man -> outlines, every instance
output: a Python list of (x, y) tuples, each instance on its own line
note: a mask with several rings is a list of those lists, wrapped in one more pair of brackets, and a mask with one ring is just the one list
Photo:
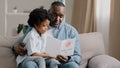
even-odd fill
[[(49, 11), (49, 12), (53, 13), (55, 18), (54, 17), (54, 22), (50, 24), (51, 26), (48, 31), (49, 31), (48, 33), (52, 35), (54, 37), (58, 39), (62, 40), (70, 38), (72, 38), (76, 37), (76, 41), (75, 46), (74, 55), (70, 56), (67, 56), (57, 55), (57, 59), (60, 63), (61, 61), (61, 64), (59, 64), (59, 68), (80, 68), (79, 66), (81, 62), (81, 58), (80, 47), (80, 42), (78, 33), (75, 28), (68, 24), (64, 22), (65, 10), (65, 6), (62, 2), (56, 1), (52, 3), (50, 8)], [(20, 43), (18, 46), (14, 46), (13, 50), (18, 54), (23, 55), (26, 53), (26, 49), (25, 51), (22, 46), (25, 44), (21, 45)], [(24, 67), (27, 68), (38, 68), (37, 64), (34, 62), (27, 62)], [(25, 34), (23, 38), (22, 37), (21, 42), (24, 38), (26, 34)], [(32, 29), (30, 29), (25, 33), (27, 33)]]

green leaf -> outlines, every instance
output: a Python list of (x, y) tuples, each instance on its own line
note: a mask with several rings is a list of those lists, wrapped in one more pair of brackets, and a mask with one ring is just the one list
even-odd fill
[(28, 27), (28, 25), (24, 25), (23, 32), (25, 34)]
[(23, 26), (23, 24), (19, 24), (17, 28), (17, 33), (19, 34), (23, 29), (24, 24)]

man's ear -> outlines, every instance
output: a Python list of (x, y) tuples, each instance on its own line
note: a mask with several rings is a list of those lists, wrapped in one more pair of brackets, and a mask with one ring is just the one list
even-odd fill
[(49, 13), (53, 13), (53, 8), (51, 6), (50, 9), (48, 11)]

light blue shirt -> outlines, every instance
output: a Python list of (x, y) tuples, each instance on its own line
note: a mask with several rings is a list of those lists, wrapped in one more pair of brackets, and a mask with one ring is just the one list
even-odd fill
[(76, 42), (74, 51), (74, 55), (72, 57), (71, 55), (69, 61), (73, 61), (77, 63), (78, 64), (82, 63), (81, 62), (81, 56), (82, 58), (80, 48), (80, 42), (79, 35), (76, 29), (70, 25), (64, 22), (62, 22), (58, 28), (56, 28), (55, 32), (54, 30), (54, 35), (53, 36), (58, 39), (64, 40), (65, 39), (74, 38), (75, 37), (76, 38)]
[[(81, 62), (81, 57), (82, 59), (80, 48), (80, 42), (79, 35), (76, 29), (70, 25), (64, 22), (62, 22), (59, 27), (54, 30), (53, 32), (53, 36), (58, 39), (62, 40), (71, 38), (75, 38), (76, 36), (76, 42), (74, 51), (74, 55), (70, 56), (69, 62), (72, 62), (70, 61), (75, 62), (78, 64), (82, 63)], [(29, 31), (31, 31), (32, 28), (30, 27), (27, 31), (25, 35), (24, 34), (23, 38), (18, 41), (19, 42), (21, 42)]]

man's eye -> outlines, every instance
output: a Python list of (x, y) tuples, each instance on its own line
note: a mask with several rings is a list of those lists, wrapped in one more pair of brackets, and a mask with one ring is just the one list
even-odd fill
[(55, 17), (57, 17), (57, 14), (54, 14)]
[(63, 18), (63, 15), (55, 15), (53, 16)]
[(58, 16), (61, 18), (64, 16), (62, 15)]

